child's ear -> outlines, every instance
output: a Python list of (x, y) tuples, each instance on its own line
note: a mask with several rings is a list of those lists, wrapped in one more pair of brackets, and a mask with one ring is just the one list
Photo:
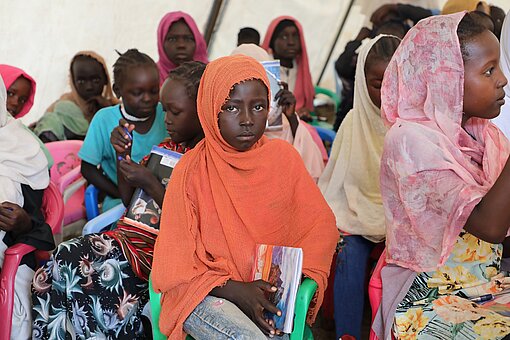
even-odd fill
[(121, 95), (119, 87), (115, 82), (112, 87), (114, 93), (117, 98), (120, 99), (121, 97)]

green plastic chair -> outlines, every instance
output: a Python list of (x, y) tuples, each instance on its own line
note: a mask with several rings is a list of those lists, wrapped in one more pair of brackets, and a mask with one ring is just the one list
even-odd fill
[[(293, 331), (290, 335), (290, 340), (314, 340), (313, 335), (311, 330), (306, 323), (306, 319), (309, 306), (317, 288), (317, 283), (311, 279), (305, 278), (299, 287), (296, 302), (295, 310), (294, 327)], [(150, 277), (149, 282), (150, 303), (151, 309), (152, 324), (153, 340), (167, 340), (166, 336), (160, 332), (159, 325), (159, 320), (161, 308), (160, 300), (161, 298), (161, 294), (154, 291), (151, 278)], [(189, 340), (194, 339), (188, 335), (186, 339)]]
[(338, 95), (335, 92), (325, 88), (317, 86), (315, 86), (315, 94), (323, 94), (329, 97), (333, 100), (334, 104), (334, 111), (336, 112), (338, 109), (340, 105), (340, 99)]

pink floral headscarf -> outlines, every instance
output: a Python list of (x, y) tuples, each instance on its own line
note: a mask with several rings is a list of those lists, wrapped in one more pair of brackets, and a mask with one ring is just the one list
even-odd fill
[(173, 23), (182, 19), (187, 24), (194, 36), (196, 46), (193, 58), (194, 61), (199, 61), (204, 63), (208, 63), (207, 48), (205, 40), (192, 17), (186, 13), (179, 11), (167, 13), (160, 21), (157, 32), (157, 42), (159, 59), (157, 63), (160, 75), (160, 85), (162, 85), (171, 70), (177, 67), (167, 56), (164, 49), (164, 41), (169, 29)]
[(381, 164), (381, 188), (387, 226), (386, 244), (387, 248), (387, 261), (418, 272), (435, 270), (446, 261), (459, 234), (473, 210), (491, 187), (501, 172), (510, 152), (509, 143), (503, 135), (489, 120), (472, 118), (465, 125), (466, 132), (461, 126), (463, 112), (464, 66), (456, 30), (466, 12), (443, 16), (434, 16), (421, 21), (408, 32), (386, 70), (381, 92), (383, 120), (391, 127), (386, 136)]

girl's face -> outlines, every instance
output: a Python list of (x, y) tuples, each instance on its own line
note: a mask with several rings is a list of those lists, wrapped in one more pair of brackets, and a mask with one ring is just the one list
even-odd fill
[(165, 83), (161, 90), (161, 100), (163, 108), (166, 113), (165, 120), (167, 130), (173, 142), (180, 144), (186, 142), (188, 144), (203, 135), (202, 128), (198, 118), (196, 106), (196, 100), (190, 98), (187, 92), (186, 85), (183, 80), (168, 79)]
[(220, 132), (224, 140), (231, 146), (239, 151), (247, 151), (261, 138), (265, 130), (268, 112), (268, 90), (260, 80), (248, 80), (235, 85), (230, 92), (229, 97), (222, 107), (218, 117), (218, 121)]
[(73, 63), (72, 68), (73, 83), (79, 96), (85, 100), (88, 100), (93, 97), (102, 95), (103, 90), (107, 83), (106, 75), (102, 65), (95, 59), (88, 57), (77, 57)]
[(195, 51), (196, 45), (193, 33), (187, 24), (183, 20), (179, 20), (171, 25), (165, 38), (163, 46), (165, 53), (170, 60), (171, 61), (178, 66), (187, 61), (192, 61)]
[(280, 32), (274, 41), (274, 51), (275, 58), (294, 59), (301, 51), (300, 37), (299, 32), (296, 26), (288, 26)]
[(381, 106), (381, 86), (383, 79), (384, 73), (390, 61), (374, 60), (376, 61), (366, 64), (365, 73), (366, 83), (368, 91), (369, 96), (374, 105), (380, 108)]
[(153, 65), (139, 65), (130, 67), (126, 71), (122, 84), (118, 85), (116, 93), (122, 100), (124, 106), (127, 112), (135, 117), (142, 118), (148, 117), (155, 114), (157, 105), (159, 100), (159, 74), (157, 68)]
[(32, 86), (30, 82), (26, 77), (20, 76), (12, 84), (7, 91), (7, 100), (6, 107), (8, 112), (15, 118), (21, 111), (28, 100), (30, 96)]
[(507, 84), (507, 80), (499, 67), (499, 43), (496, 37), (490, 31), (485, 31), (466, 43), (466, 47), (469, 57), (464, 62), (464, 88), (463, 109), (464, 113), (463, 124), (471, 117), (476, 117), (490, 119), (497, 117), (504, 102), (505, 93), (503, 87)]

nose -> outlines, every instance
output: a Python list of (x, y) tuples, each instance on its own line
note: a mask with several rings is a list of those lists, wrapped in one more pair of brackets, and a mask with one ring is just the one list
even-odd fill
[(149, 94), (151, 93), (145, 92), (142, 98), (143, 102), (150, 102), (152, 100), (152, 96)]
[(246, 107), (242, 109), (240, 116), (240, 125), (243, 126), (251, 126), (253, 125), (253, 121), (252, 117), (251, 112), (248, 107)]

